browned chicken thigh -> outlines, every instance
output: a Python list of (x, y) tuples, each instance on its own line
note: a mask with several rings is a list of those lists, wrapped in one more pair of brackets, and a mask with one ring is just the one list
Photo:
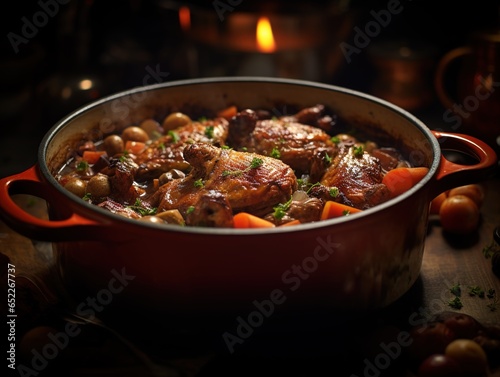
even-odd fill
[(170, 131), (165, 135), (152, 142), (143, 152), (136, 157), (135, 161), (139, 166), (136, 176), (137, 181), (156, 178), (163, 173), (173, 169), (177, 169), (183, 171), (188, 171), (190, 167), (189, 163), (183, 158), (183, 151), (186, 145), (196, 142), (204, 142), (219, 146), (225, 145), (228, 134), (228, 121), (223, 118), (217, 118), (213, 120), (208, 120), (201, 122), (194, 121), (186, 125)]
[[(332, 157), (336, 152), (336, 145), (331, 141), (331, 137), (320, 126), (326, 129), (328, 122), (332, 122), (330, 118), (325, 119), (321, 114), (321, 109), (313, 108), (308, 111), (303, 110), (295, 116), (286, 116), (279, 119), (258, 119), (257, 113), (252, 110), (243, 110), (230, 120), (229, 129), (228, 144), (238, 150), (243, 150), (277, 158), (290, 166), (298, 175), (311, 173), (312, 166), (321, 167), (328, 166), (321, 163), (325, 158)], [(308, 121), (316, 125), (303, 124), (300, 120)], [(316, 169), (315, 174), (321, 176), (323, 172)]]
[(389, 192), (386, 186), (381, 183), (383, 176), (380, 161), (362, 149), (363, 147), (353, 145), (351, 146), (342, 146), (319, 183), (327, 187), (336, 187), (339, 191), (339, 199), (347, 204), (360, 209), (366, 209), (383, 202), (389, 199)]
[(183, 152), (184, 158), (193, 168), (186, 177), (169, 182), (159, 188), (155, 196), (159, 202), (158, 207), (159, 212), (172, 209), (178, 209), (185, 218), (187, 226), (196, 221), (200, 212), (209, 215), (209, 224), (202, 224), (210, 226), (227, 226), (232, 220), (232, 215), (244, 211), (260, 216), (270, 212), (274, 206), (282, 202), (286, 202), (297, 188), (296, 176), (291, 168), (279, 160), (273, 158), (250, 153), (219, 148), (207, 143), (195, 143), (186, 146)]

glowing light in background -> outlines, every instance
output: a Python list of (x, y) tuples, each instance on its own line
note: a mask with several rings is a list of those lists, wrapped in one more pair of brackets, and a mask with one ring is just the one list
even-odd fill
[(266, 17), (262, 17), (258, 20), (256, 32), (257, 44), (259, 51), (267, 53), (275, 52), (276, 48), (275, 42), (271, 25), (269, 19)]
[(79, 82), (79, 88), (82, 90), (88, 90), (92, 88), (93, 86), (93, 82), (89, 79), (84, 79)]
[(190, 29), (191, 25), (191, 18), (190, 11), (189, 7), (185, 6), (183, 6), (179, 8), (179, 22), (181, 27), (183, 31), (187, 31)]

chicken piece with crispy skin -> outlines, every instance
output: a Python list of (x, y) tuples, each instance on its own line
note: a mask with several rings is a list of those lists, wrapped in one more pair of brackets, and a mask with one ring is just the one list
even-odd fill
[(332, 161), (331, 165), (325, 173), (320, 182), (324, 186), (338, 188), (341, 201), (349, 205), (359, 209), (365, 209), (370, 208), (389, 199), (389, 192), (386, 186), (381, 183), (383, 175), (380, 162), (360, 147), (352, 146), (342, 146), (339, 152)]
[[(238, 150), (244, 150), (262, 155), (274, 157), (279, 159), (296, 171), (297, 175), (304, 174), (309, 174), (312, 166), (324, 166), (316, 160), (323, 159), (327, 154), (330, 158), (336, 153), (337, 147), (331, 140), (331, 136), (326, 133), (323, 129), (316, 126), (300, 123), (298, 119), (304, 119), (312, 122), (314, 120), (324, 127), (327, 122), (319, 123), (320, 115), (319, 110), (301, 113), (300, 117), (294, 116), (286, 116), (279, 119), (267, 119), (259, 120), (255, 111), (246, 109), (240, 112), (230, 120), (229, 129), (228, 144)], [(324, 171), (315, 173), (320, 177)]]
[(204, 142), (219, 146), (224, 146), (228, 135), (228, 121), (223, 118), (217, 118), (213, 120), (208, 120), (200, 122), (194, 121), (186, 125), (170, 131), (165, 135), (152, 142), (141, 154), (137, 155), (135, 161), (140, 166), (135, 176), (138, 181), (150, 179), (159, 177), (163, 173), (173, 169), (177, 169), (185, 172), (189, 170), (190, 166), (183, 156), (183, 151), (186, 145), (198, 142)]
[(202, 212), (210, 213), (210, 226), (223, 226), (228, 223), (227, 215), (229, 206), (232, 214), (244, 211), (260, 216), (270, 212), (278, 203), (286, 202), (297, 188), (296, 176), (291, 168), (279, 160), (251, 153), (234, 151), (230, 149), (222, 149), (206, 143), (195, 143), (185, 147), (183, 152), (185, 160), (193, 167), (190, 173), (184, 178), (173, 180), (160, 187), (154, 198), (159, 202), (158, 211), (173, 209), (178, 209), (187, 220), (188, 225), (191, 213), (201, 206)]
[(125, 203), (129, 204), (133, 203), (139, 195), (134, 185), (134, 178), (138, 168), (138, 165), (130, 158), (112, 158), (107, 166), (101, 169), (100, 173), (109, 177), (109, 181), (111, 188), (111, 193), (109, 197), (119, 203)]
[(320, 128), (327, 132), (332, 131), (332, 128), (335, 123), (334, 119), (329, 115), (326, 114), (326, 110), (324, 105), (318, 104), (317, 105), (305, 108), (301, 110), (295, 114), (290, 116), (284, 116), (280, 119), (288, 121), (293, 122)]
[(215, 227), (233, 227), (233, 216), (232, 209), (226, 196), (221, 192), (213, 190), (205, 190), (199, 197), (197, 203), (184, 216), (186, 224), (190, 226)]

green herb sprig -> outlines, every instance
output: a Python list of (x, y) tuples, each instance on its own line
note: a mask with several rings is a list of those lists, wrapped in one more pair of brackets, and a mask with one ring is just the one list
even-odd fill
[[(491, 288), (486, 291), (481, 287), (477, 285), (467, 286), (467, 291), (470, 297), (477, 297), (481, 299), (486, 299), (490, 300), (486, 306), (491, 311), (496, 311), (500, 306), (500, 300), (496, 294), (495, 289)], [(462, 291), (459, 282), (450, 288), (450, 292), (455, 296), (447, 302), (451, 308), (459, 310), (464, 306), (461, 299), (461, 295)]]
[(277, 147), (273, 147), (273, 148), (270, 154), (271, 157), (278, 159), (281, 157), (281, 154), (278, 148)]
[(180, 137), (177, 132), (171, 130), (167, 132), (167, 135), (171, 137), (173, 143), (177, 143), (180, 139)]
[(454, 297), (454, 298), (449, 300), (448, 303), (448, 304), (451, 308), (459, 310), (460, 309), (463, 307), (463, 304), (460, 298), (461, 297)]
[(138, 197), (133, 205), (127, 207), (131, 209), (143, 216), (149, 216), (154, 215), (158, 212), (156, 207), (150, 208), (145, 207), (139, 198)]
[(485, 296), (485, 291), (480, 287), (476, 285), (477, 286), (469, 286), (468, 288), (468, 292), (470, 296), (476, 296), (482, 298), (486, 297)]
[(362, 157), (364, 153), (364, 149), (363, 146), (359, 145), (361, 146), (353, 146), (353, 152), (354, 156), (358, 157)]
[(221, 173), (223, 177), (230, 176), (237, 176), (249, 171), (252, 169), (256, 169), (260, 167), (263, 163), (263, 159), (256, 157), (254, 157), (251, 162), (249, 166), (245, 169), (243, 170), (232, 170), (234, 171), (225, 170)]
[(277, 220), (281, 220), (286, 214), (286, 210), (287, 212), (290, 207), (292, 202), (292, 197), (290, 197), (290, 198), (287, 202), (278, 204), (276, 207), (273, 207), (274, 212), (273, 215)]
[(213, 139), (214, 137), (214, 126), (207, 126), (204, 133), (206, 137), (210, 138), (208, 139)]
[(461, 290), (460, 283), (457, 283), (450, 288), (450, 293), (455, 296), (456, 297), (454, 297), (448, 301), (448, 306), (449, 306), (454, 309), (460, 310), (463, 306), (463, 304), (460, 297), (462, 292)]
[(88, 161), (82, 160), (76, 164), (76, 170), (79, 171), (86, 171), (89, 167)]
[(196, 188), (200, 188), (204, 187), (204, 184), (202, 179), (200, 178), (194, 181), (194, 187)]

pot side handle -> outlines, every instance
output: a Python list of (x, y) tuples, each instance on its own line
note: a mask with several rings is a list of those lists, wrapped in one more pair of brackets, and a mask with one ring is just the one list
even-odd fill
[[(98, 227), (103, 227), (103, 224), (75, 213), (65, 203), (61, 204), (55, 199), (48, 185), (40, 180), (38, 172), (38, 165), (34, 166), (21, 173), (0, 179), (0, 218), (11, 228), (15, 231), (29, 238), (42, 241), (63, 241), (79, 239), (93, 239), (100, 232)], [(27, 212), (16, 204), (11, 196), (17, 194), (27, 194), (44, 199), (52, 207), (57, 209), (57, 213), (61, 215), (61, 219), (49, 220), (41, 219)]]
[(468, 155), (476, 159), (477, 163), (469, 165), (459, 164), (450, 161), (441, 155), (440, 165), (436, 174), (432, 195), (436, 196), (445, 191), (454, 187), (478, 182), (491, 177), (497, 168), (497, 157), (495, 151), (488, 145), (484, 142), (470, 135), (437, 131), (432, 131), (434, 135), (441, 145), (441, 150), (454, 150)]

